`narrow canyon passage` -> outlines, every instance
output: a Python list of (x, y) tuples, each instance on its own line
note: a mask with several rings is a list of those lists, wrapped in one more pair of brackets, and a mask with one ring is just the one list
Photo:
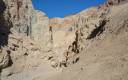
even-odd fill
[[(128, 68), (127, 70), (128, 64), (128, 23), (128, 0), (109, 0), (98, 6), (88, 8), (81, 11), (75, 12), (76, 14), (69, 15), (65, 17), (61, 15), (60, 17), (51, 18), (56, 15), (50, 15), (39, 10), (36, 10), (36, 7), (32, 5), (38, 4), (35, 1), (33, 4), (31, 0), (0, 0), (0, 80), (128, 80)], [(40, 2), (38, 6), (43, 5)], [(94, 1), (95, 4), (99, 4), (97, 3)], [(80, 4), (83, 5), (85, 4)]]

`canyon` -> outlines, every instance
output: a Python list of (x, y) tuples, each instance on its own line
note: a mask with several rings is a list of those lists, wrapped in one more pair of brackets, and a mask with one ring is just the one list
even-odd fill
[(34, 9), (33, 5), (31, 0), (0, 0), (0, 80), (128, 80), (128, 49), (128, 0), (109, 0), (104, 4), (96, 7), (92, 7), (84, 10), (76, 14), (70, 15), (63, 18), (55, 18), (49, 19), (44, 12), (39, 11)]

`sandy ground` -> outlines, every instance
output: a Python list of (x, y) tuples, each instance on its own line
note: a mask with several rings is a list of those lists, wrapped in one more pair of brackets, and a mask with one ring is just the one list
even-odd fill
[(39, 79), (43, 80), (47, 79), (49, 77), (54, 76), (60, 73), (61, 71), (61, 69), (59, 69), (59, 70), (54, 68), (49, 65), (43, 64), (45, 65), (41, 65), (38, 67), (34, 68), (30, 70), (26, 70), (20, 73), (14, 74), (9, 77), (2, 77), (2, 80), (41, 80)]

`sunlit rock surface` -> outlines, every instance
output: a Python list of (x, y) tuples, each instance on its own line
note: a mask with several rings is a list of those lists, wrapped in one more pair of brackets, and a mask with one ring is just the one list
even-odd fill
[(128, 71), (127, 66), (128, 68), (127, 62), (128, 63), (127, 57), (128, 47), (128, 5), (127, 0), (110, 0), (105, 4), (97, 7), (93, 7), (82, 11), (76, 14), (67, 16), (64, 18), (57, 18), (49, 19), (44, 13), (33, 8), (31, 0), (0, 0), (0, 70), (1, 74), (0, 76), (1, 80), (86, 80), (126, 80), (128, 79), (127, 75)]

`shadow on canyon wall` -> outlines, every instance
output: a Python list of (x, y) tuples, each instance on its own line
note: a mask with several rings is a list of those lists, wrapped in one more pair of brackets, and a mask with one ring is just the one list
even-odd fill
[[(5, 9), (6, 11), (6, 6), (3, 0), (0, 0), (0, 49), (2, 45), (3, 46), (4, 46), (8, 44), (8, 36), (10, 33), (10, 29), (12, 25), (10, 21), (9, 20), (8, 18), (7, 20), (8, 16), (6, 15), (5, 14), (4, 16)], [(6, 16), (6, 20), (5, 17), (5, 16)]]

